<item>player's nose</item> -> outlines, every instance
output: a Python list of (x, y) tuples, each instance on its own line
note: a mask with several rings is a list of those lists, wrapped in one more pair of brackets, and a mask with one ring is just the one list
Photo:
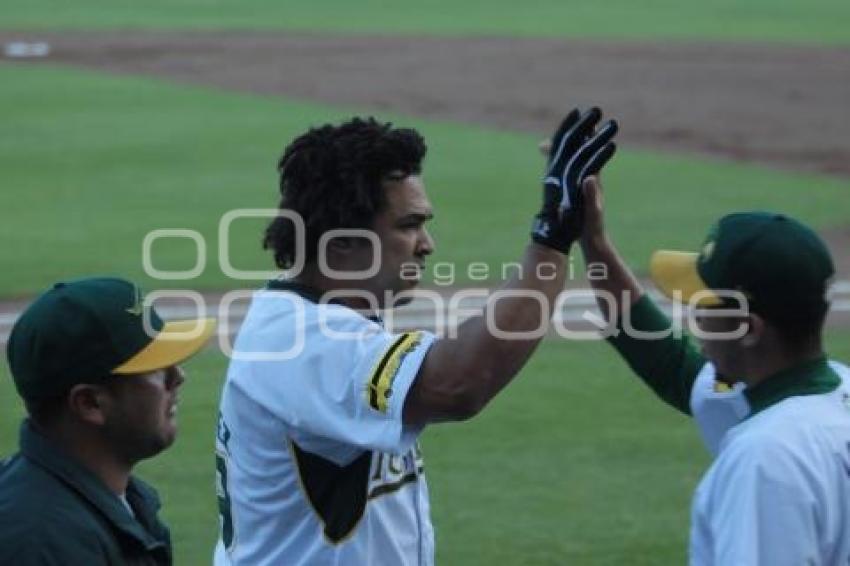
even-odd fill
[(185, 379), (185, 373), (183, 369), (179, 366), (175, 365), (170, 367), (166, 369), (167, 375), (167, 384), (168, 388), (173, 390), (178, 388), (184, 383)]
[(417, 251), (417, 255), (427, 256), (433, 253), (435, 246), (435, 242), (433, 238), (427, 228), (423, 227), (421, 230), (421, 234), (419, 240)]

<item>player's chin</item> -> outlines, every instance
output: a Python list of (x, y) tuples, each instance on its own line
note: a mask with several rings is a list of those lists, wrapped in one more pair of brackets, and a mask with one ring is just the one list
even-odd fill
[(143, 441), (136, 443), (136, 460), (142, 460), (153, 457), (164, 451), (174, 444), (177, 436), (177, 430), (175, 425), (161, 426), (155, 431), (151, 431), (145, 436)]
[(173, 445), (177, 437), (177, 426), (175, 422), (170, 422), (167, 426), (163, 427), (158, 438), (158, 450), (161, 451)]
[(407, 280), (408, 290), (412, 290), (418, 288), (421, 282), (421, 275), (408, 281)]
[(412, 280), (404, 280), (400, 286), (395, 290), (392, 302), (393, 306), (399, 306), (406, 305), (412, 302), (414, 298), (414, 293), (412, 293), (418, 285), (418, 280), (410, 281)]
[(420, 284), (422, 277), (422, 271), (418, 271), (418, 272), (406, 274), (400, 281), (400, 286), (403, 290), (416, 288)]
[(177, 417), (176, 404), (173, 404), (166, 413), (159, 427), (159, 435), (160, 443), (164, 449), (174, 443), (177, 436), (178, 430), (178, 421)]

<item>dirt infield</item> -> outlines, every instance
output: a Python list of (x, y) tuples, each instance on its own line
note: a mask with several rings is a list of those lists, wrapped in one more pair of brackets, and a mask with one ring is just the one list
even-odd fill
[(0, 40), (47, 40), (53, 48), (47, 61), (118, 73), (150, 75), (238, 91), (287, 96), (310, 101), (349, 105), (368, 110), (400, 112), (416, 116), (535, 133), (546, 132), (568, 106), (596, 102), (621, 119), (624, 128), (619, 138), (627, 145), (756, 162), (779, 168), (850, 177), (850, 49), (737, 44), (699, 44), (488, 38), (380, 37), (341, 37), (272, 32), (80, 32), (56, 34), (0, 32)]

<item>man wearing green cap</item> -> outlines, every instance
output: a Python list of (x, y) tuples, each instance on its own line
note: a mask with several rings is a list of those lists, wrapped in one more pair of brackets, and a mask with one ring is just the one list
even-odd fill
[(671, 321), (652, 303), (621, 259), (604, 229), (601, 185), (593, 178), (584, 183), (586, 222), (581, 242), (586, 261), (598, 273), (603, 265), (608, 277), (592, 279), (603, 314), (617, 330), (609, 340), (631, 367), (664, 401), (694, 418), (708, 448), (716, 457), (693, 497), (689, 562), (694, 565), (825, 565), (850, 563), (850, 368), (826, 357), (821, 334), (828, 309), (827, 290), (834, 271), (829, 251), (814, 231), (787, 216), (763, 212), (745, 212), (726, 215), (714, 225), (698, 253), (656, 251), (649, 266), (652, 278), (661, 291), (676, 302), (691, 305), (696, 315), (694, 332), (700, 347), (671, 331)]
[(134, 464), (166, 449), (175, 440), (177, 392), (185, 377), (177, 365), (200, 349), (210, 336), (215, 325), (211, 319), (165, 322), (144, 302), (139, 288), (130, 282), (112, 278), (91, 278), (58, 284), (37, 298), (14, 324), (7, 346), (7, 356), (15, 386), (29, 415), (20, 428), (20, 452), (0, 464), (0, 564), (70, 564), (91, 565), (124, 564), (172, 564), (170, 533), (157, 517), (159, 502), (154, 490), (130, 474)]

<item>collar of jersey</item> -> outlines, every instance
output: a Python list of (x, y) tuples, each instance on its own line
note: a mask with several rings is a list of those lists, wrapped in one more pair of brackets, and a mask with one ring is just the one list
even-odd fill
[[(294, 293), (309, 301), (318, 304), (322, 302), (323, 293), (318, 289), (292, 280), (274, 279), (267, 282), (266, 289), (277, 291), (286, 291)], [(379, 324), (383, 324), (381, 317), (375, 315), (364, 317)], [(335, 298), (325, 302), (331, 304), (346, 306), (340, 299)]]
[[(266, 286), (267, 290), (286, 291), (294, 293), (309, 301), (317, 304), (322, 302), (323, 292), (318, 289), (293, 280), (273, 279), (268, 282)], [(332, 304), (343, 304), (340, 300), (335, 298), (325, 302)]]
[(836, 389), (841, 381), (839, 377), (829, 365), (825, 356), (817, 358), (778, 372), (752, 387), (745, 388), (744, 393), (747, 398), (751, 408), (750, 416), (754, 415), (763, 410), (789, 397), (827, 393)]

